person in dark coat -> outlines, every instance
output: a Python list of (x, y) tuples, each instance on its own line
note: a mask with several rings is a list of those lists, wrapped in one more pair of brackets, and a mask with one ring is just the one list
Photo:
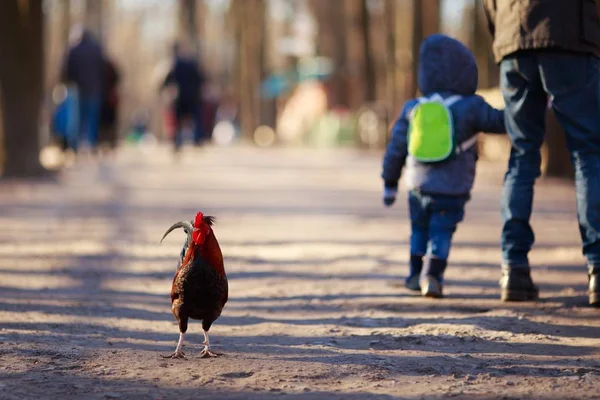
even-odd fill
[(119, 100), (118, 86), (120, 79), (120, 74), (115, 64), (109, 58), (104, 58), (104, 75), (103, 84), (100, 132), (99, 143), (108, 145), (113, 151), (117, 145), (117, 124)]
[(72, 45), (66, 56), (63, 68), (63, 79), (76, 85), (79, 93), (80, 119), (80, 139), (85, 137), (92, 150), (96, 148), (98, 142), (104, 69), (103, 51), (99, 42), (86, 30), (80, 26), (76, 26), (72, 29), (71, 36)]
[(174, 102), (174, 108), (176, 120), (176, 129), (174, 137), (175, 150), (178, 151), (181, 147), (183, 143), (182, 131), (185, 121), (192, 119), (194, 126), (194, 141), (196, 145), (200, 145), (206, 137), (204, 137), (201, 108), (201, 91), (205, 81), (205, 77), (197, 63), (193, 58), (183, 55), (180, 44), (176, 43), (173, 48), (175, 57), (173, 65), (163, 83), (162, 88), (170, 86), (175, 86), (177, 90), (177, 95)]
[(496, 61), (500, 63), (501, 75), (501, 88), (506, 104), (506, 127), (513, 143), (502, 195), (502, 240), (503, 274), (501, 281), (501, 299), (505, 301), (519, 301), (538, 299), (538, 289), (531, 279), (528, 254), (534, 242), (534, 233), (529, 222), (532, 210), (534, 181), (540, 176), (541, 157), (540, 153), (545, 131), (545, 117), (548, 100), (566, 134), (567, 143), (575, 169), (578, 215), (584, 254), (587, 258), (589, 278), (589, 303), (600, 307), (600, 181), (597, 176), (600, 169), (600, 21), (595, 0), (485, 0), (485, 7), (491, 33), (494, 37), (493, 48)]

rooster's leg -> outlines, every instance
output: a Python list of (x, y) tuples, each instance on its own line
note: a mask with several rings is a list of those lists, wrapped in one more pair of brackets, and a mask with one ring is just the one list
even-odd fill
[(219, 356), (217, 354), (210, 351), (210, 345), (208, 333), (206, 330), (203, 330), (204, 336), (205, 339), (203, 343), (204, 347), (200, 354), (202, 358), (206, 358), (215, 357)]
[(203, 330), (204, 337), (204, 341), (201, 344), (205, 346), (209, 346), (209, 342), (208, 333), (206, 330)]
[(162, 356), (165, 358), (185, 358), (185, 354), (182, 350), (184, 338), (185, 333), (180, 333), (179, 339), (175, 352), (168, 356)]

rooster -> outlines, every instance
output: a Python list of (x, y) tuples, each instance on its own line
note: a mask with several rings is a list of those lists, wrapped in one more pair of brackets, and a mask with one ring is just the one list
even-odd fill
[(204, 336), (203, 349), (200, 354), (202, 358), (217, 357), (216, 353), (211, 352), (208, 332), (212, 324), (220, 315), (228, 299), (228, 283), (221, 250), (212, 228), (215, 221), (214, 217), (204, 215), (198, 211), (193, 222), (189, 221), (182, 221), (174, 224), (164, 233), (161, 243), (170, 232), (178, 228), (183, 228), (187, 235), (186, 241), (180, 256), (177, 270), (172, 283), (171, 294), (172, 312), (179, 326), (180, 335), (177, 346), (173, 354), (164, 357), (169, 358), (184, 358), (185, 355), (182, 350), (184, 336), (187, 330), (189, 318), (201, 320)]

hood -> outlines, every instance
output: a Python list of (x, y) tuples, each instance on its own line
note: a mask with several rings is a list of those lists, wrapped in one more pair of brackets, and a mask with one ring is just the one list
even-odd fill
[(418, 73), (418, 87), (425, 96), (437, 92), (451, 92), (465, 96), (474, 94), (477, 88), (478, 78), (478, 70), (474, 56), (470, 50), (459, 41), (445, 35), (435, 34), (426, 38), (421, 45)]

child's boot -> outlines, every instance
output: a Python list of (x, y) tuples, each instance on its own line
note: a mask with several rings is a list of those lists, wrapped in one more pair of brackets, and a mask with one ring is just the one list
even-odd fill
[(413, 291), (420, 291), (421, 289), (419, 281), (421, 272), (423, 267), (423, 256), (411, 255), (410, 262), (410, 275), (406, 278), (405, 285), (406, 288)]
[(600, 270), (597, 268), (590, 268), (589, 277), (589, 304), (594, 307), (600, 307)]
[(446, 260), (430, 257), (428, 257), (424, 266), (424, 276), (420, 283), (422, 295), (426, 297), (439, 298), (443, 298), (443, 277), (447, 264)]

